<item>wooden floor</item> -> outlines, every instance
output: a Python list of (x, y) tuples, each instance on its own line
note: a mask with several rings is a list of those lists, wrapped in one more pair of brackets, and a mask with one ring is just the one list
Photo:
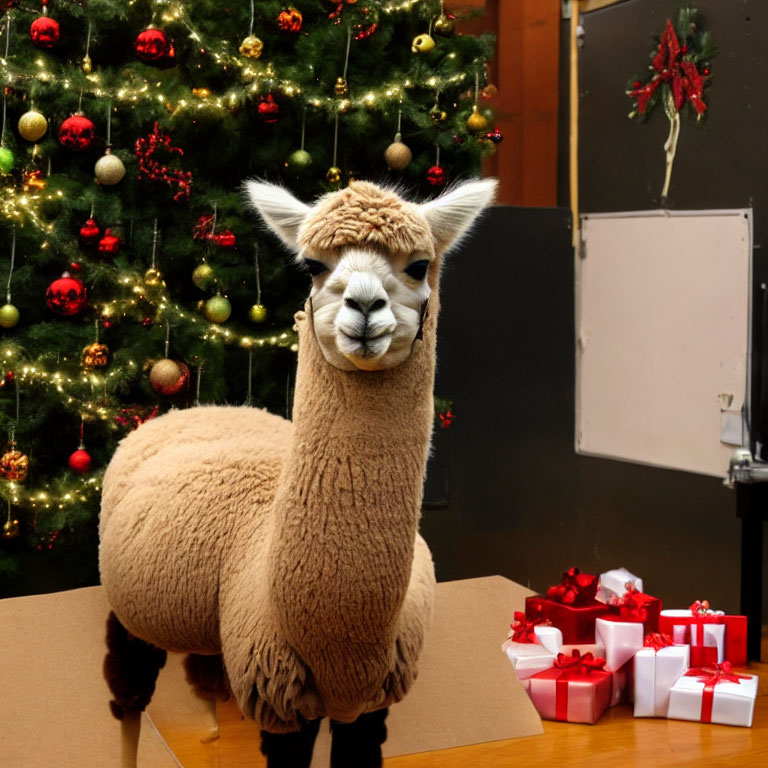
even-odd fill
[[(760, 681), (753, 728), (743, 728), (659, 719), (633, 718), (630, 706), (611, 708), (595, 726), (544, 721), (544, 735), (475, 745), (455, 749), (390, 758), (384, 761), (385, 768), (500, 768), (508, 766), (557, 766), (561, 768), (603, 768), (675, 766), (695, 766), (699, 768), (768, 767), (768, 664), (752, 664), (749, 671), (759, 675)], [(219, 707), (220, 739), (209, 743), (200, 743), (200, 734), (181, 731), (162, 731), (164, 736), (184, 768), (263, 768), (266, 764), (259, 751), (259, 731), (252, 722), (242, 720), (235, 704), (229, 701)]]

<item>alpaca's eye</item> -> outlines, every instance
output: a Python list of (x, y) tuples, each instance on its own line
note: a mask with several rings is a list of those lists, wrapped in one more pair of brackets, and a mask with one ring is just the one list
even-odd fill
[(303, 265), (312, 276), (315, 277), (328, 271), (328, 267), (322, 262), (314, 259), (305, 258), (303, 261)]
[(408, 275), (415, 280), (420, 281), (426, 277), (430, 262), (427, 260), (419, 260), (411, 263), (405, 270)]

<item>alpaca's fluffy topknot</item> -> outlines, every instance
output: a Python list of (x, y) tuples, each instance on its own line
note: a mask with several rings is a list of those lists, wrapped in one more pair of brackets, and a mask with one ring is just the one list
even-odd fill
[(393, 191), (381, 188), (369, 182), (355, 180), (346, 188), (326, 196), (318, 202), (299, 233), (299, 246), (312, 252), (322, 252), (350, 246), (371, 246), (385, 249), (390, 252), (408, 254), (418, 251), (434, 253), (434, 239), (427, 222), (416, 206), (401, 199)]

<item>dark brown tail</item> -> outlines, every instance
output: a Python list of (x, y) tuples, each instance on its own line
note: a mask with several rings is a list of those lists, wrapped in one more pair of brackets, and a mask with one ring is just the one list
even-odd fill
[(111, 712), (116, 719), (122, 720), (127, 716), (140, 713), (149, 703), (154, 692), (159, 670), (164, 666), (167, 656), (166, 652), (130, 634), (119, 621), (114, 612), (110, 612), (107, 622), (107, 633), (106, 640), (108, 651), (104, 660), (103, 672), (113, 697), (110, 703)]

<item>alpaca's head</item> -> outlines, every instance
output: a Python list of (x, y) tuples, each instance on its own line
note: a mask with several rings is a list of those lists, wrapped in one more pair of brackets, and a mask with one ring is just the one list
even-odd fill
[(281, 187), (258, 181), (246, 182), (246, 194), (267, 225), (297, 256), (297, 260), (312, 274), (311, 306), (316, 337), (326, 361), (343, 370), (384, 370), (398, 365), (408, 358), (423, 321), (431, 291), (436, 288), (442, 255), (459, 241), (484, 207), (493, 202), (496, 180), (467, 181), (434, 200), (420, 205), (405, 201), (393, 191), (367, 182), (353, 182), (345, 189), (325, 195), (309, 207)]

